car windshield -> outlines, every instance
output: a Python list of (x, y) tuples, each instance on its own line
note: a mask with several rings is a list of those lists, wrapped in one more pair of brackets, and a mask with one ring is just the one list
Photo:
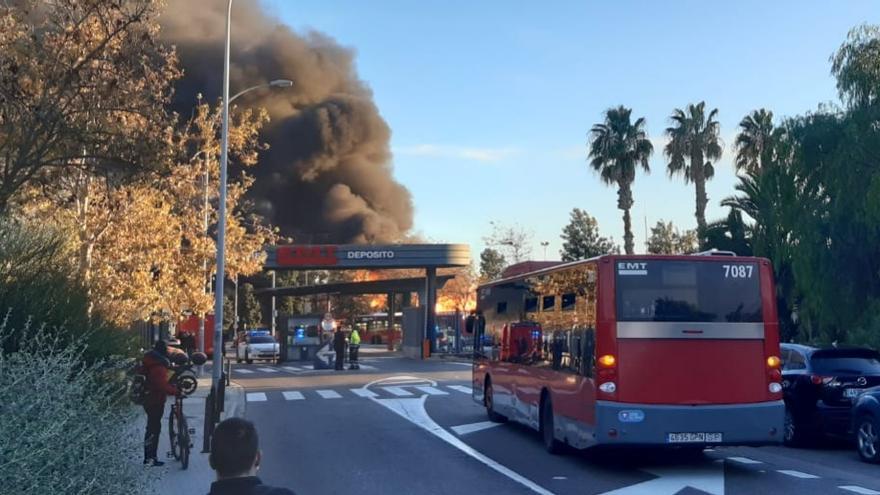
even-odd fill
[(259, 336), (251, 336), (249, 340), (250, 344), (262, 344), (275, 343), (275, 340), (270, 336), (266, 335), (266, 336), (261, 335)]
[(818, 374), (831, 375), (847, 374), (868, 375), (880, 375), (880, 354), (872, 351), (817, 351), (812, 357), (811, 361), (813, 371)]

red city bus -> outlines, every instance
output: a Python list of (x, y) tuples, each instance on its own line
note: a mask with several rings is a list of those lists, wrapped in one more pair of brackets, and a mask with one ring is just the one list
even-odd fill
[(607, 256), (560, 265), (488, 283), (478, 288), (476, 313), (466, 323), (474, 333), (473, 398), (486, 408), (491, 421), (515, 420), (540, 431), (547, 449), (556, 453), (564, 443), (580, 449), (598, 445), (659, 446), (764, 445), (782, 443), (784, 417), (779, 352), (778, 325), (772, 267), (766, 259), (714, 252), (701, 255), (665, 256)]

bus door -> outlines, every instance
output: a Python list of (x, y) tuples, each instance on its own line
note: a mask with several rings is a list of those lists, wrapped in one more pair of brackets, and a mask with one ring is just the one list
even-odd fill
[(522, 419), (527, 420), (537, 415), (542, 385), (539, 371), (539, 367), (542, 362), (541, 348), (542, 344), (542, 332), (541, 327), (538, 323), (530, 322), (518, 322), (510, 325), (509, 337), (511, 352), (508, 360), (512, 379), (511, 387), (515, 398), (513, 405), (517, 415)]

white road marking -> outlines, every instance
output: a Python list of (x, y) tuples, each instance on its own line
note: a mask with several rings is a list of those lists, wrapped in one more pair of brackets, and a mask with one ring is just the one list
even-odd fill
[(247, 393), (246, 398), (246, 402), (262, 402), (267, 400), (266, 394), (261, 392), (256, 392), (252, 393)]
[(568, 478), (564, 476), (555, 476), (551, 479), (556, 480), (565, 480)]
[(396, 396), (401, 397), (412, 396), (412, 393), (400, 387), (394, 386), (381, 387), (388, 392)]
[(430, 395), (449, 395), (449, 393), (436, 388), (431, 386), (416, 386), (415, 388)]
[(715, 495), (723, 495), (725, 491), (723, 460), (719, 460), (711, 463), (684, 467), (666, 467), (643, 470), (659, 477), (654, 479), (619, 489), (607, 492), (602, 495), (616, 495), (675, 494), (688, 487)]
[(777, 470), (779, 473), (798, 478), (803, 479), (816, 479), (820, 477), (815, 475), (794, 470)]
[(761, 463), (763, 462), (752, 459), (745, 457), (728, 457), (725, 459), (730, 460), (738, 463), (745, 464), (763, 464)]
[(249, 369), (239, 368), (233, 368), (233, 374), (237, 373), (246, 374), (251, 374), (254, 372), (253, 371)]
[(316, 391), (322, 398), (327, 399), (338, 399), (342, 397), (340, 394), (333, 390), (318, 390)]
[(282, 368), (285, 370), (293, 372), (297, 372), (302, 370), (301, 369), (296, 367), (290, 366), (283, 366)]
[(447, 387), (453, 390), (470, 395), (472, 394), (472, 390), (471, 387), (469, 387), (458, 385), (451, 385)]
[(383, 399), (371, 398), (375, 402), (382, 405), (400, 416), (432, 434), (494, 470), (540, 495), (554, 495), (553, 493), (521, 475), (477, 451), (441, 427), (428, 416), (424, 408), (424, 404), (427, 396), (423, 394), (420, 398), (402, 399)]
[(456, 434), (460, 436), (479, 431), (502, 425), (498, 423), (487, 421), (456, 426), (451, 428)]
[(359, 396), (362, 397), (366, 397), (370, 398), (372, 397), (376, 397), (379, 395), (370, 390), (362, 388), (358, 388), (354, 389), (350, 389), (354, 394)]
[(290, 401), (291, 400), (304, 400), (304, 397), (302, 393), (298, 391), (284, 391), (282, 393), (285, 399), (286, 400)]
[(369, 370), (376, 370), (378, 369), (374, 366), (369, 365), (365, 364), (360, 364), (358, 365), (360, 369)]
[(271, 368), (264, 367), (260, 368), (257, 368), (257, 370), (267, 373), (277, 373), (278, 371), (277, 369)]
[(854, 485), (848, 485), (844, 486), (838, 486), (840, 489), (856, 493), (862, 495), (880, 495), (880, 491), (876, 491), (871, 489), (864, 488), (860, 486)]
[(461, 366), (471, 367), (474, 365), (471, 363), (456, 362), (452, 361), (454, 362), (449, 362), (448, 364), (458, 365)]

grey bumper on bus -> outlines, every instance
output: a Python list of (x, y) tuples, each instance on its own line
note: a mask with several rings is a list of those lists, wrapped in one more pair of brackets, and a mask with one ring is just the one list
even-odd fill
[(595, 433), (597, 444), (643, 445), (687, 445), (687, 443), (669, 443), (669, 433), (722, 433), (722, 441), (697, 442), (693, 445), (759, 445), (778, 444), (782, 442), (784, 430), (784, 403), (780, 401), (730, 405), (697, 405), (693, 406), (634, 404), (598, 401)]

